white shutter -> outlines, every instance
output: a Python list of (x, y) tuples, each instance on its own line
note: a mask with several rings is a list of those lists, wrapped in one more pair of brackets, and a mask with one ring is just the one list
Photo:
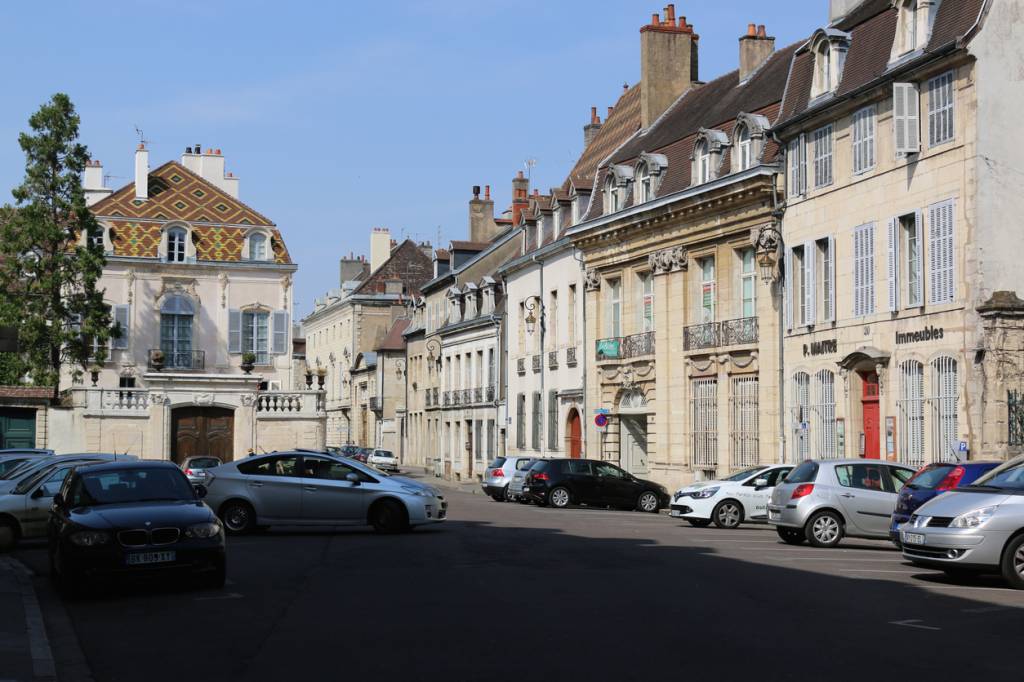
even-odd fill
[(237, 309), (230, 309), (229, 314), (228, 348), (229, 353), (238, 354), (242, 352), (241, 345), (241, 327), (242, 323), (241, 316), (241, 311)]
[(828, 273), (828, 304), (827, 308), (824, 312), (824, 320), (830, 322), (834, 322), (836, 318), (836, 266), (835, 238), (831, 235), (827, 237), (827, 244), (828, 252), (825, 267)]
[(272, 325), (272, 354), (287, 354), (287, 348), (289, 317), (287, 310), (278, 310), (273, 312), (271, 321)]
[(793, 327), (792, 301), (793, 289), (792, 283), (794, 276), (792, 265), (793, 261), (792, 249), (787, 247), (785, 251), (784, 262), (784, 313), (786, 329), (790, 331)]
[(812, 240), (804, 243), (804, 258), (805, 278), (804, 297), (806, 317), (802, 322), (806, 325), (814, 325), (816, 320), (815, 309), (816, 297), (815, 274), (815, 244)]
[(800, 194), (806, 194), (807, 190), (807, 147), (805, 135), (801, 133), (799, 140), (799, 155)]
[(924, 223), (922, 211), (915, 211), (915, 230), (916, 238), (914, 247), (916, 252), (913, 259), (916, 269), (916, 279), (919, 291), (917, 292), (916, 305), (921, 306), (924, 302), (924, 292), (923, 257), (922, 253), (924, 237), (923, 232)]
[(929, 282), (931, 289), (929, 301), (934, 304), (941, 304), (953, 301), (955, 293), (953, 239), (953, 201), (948, 201), (930, 207), (929, 224), (929, 263), (930, 269)]
[(863, 268), (862, 229), (856, 229), (853, 234), (854, 248), (854, 260), (853, 313), (854, 317), (859, 317), (863, 314), (861, 305), (863, 285)]
[(875, 226), (872, 222), (865, 227), (864, 232), (865, 274), (865, 292), (863, 304), (864, 314), (869, 315), (875, 313), (875, 244), (874, 240)]
[(891, 218), (888, 225), (888, 252), (887, 267), (888, 289), (888, 312), (897, 312), (899, 308), (899, 243), (900, 239), (899, 228), (899, 219)]
[(918, 153), (920, 149), (920, 120), (918, 87), (915, 83), (893, 83), (893, 115), (895, 144), (897, 153), (912, 154)]
[(121, 333), (120, 338), (111, 338), (111, 346), (114, 349), (128, 349), (130, 317), (130, 306), (126, 304), (122, 304), (113, 306), (115, 326), (119, 328)]

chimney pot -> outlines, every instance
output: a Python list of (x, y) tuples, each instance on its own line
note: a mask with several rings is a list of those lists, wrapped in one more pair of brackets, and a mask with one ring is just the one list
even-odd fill
[(201, 152), (201, 145), (197, 142), (194, 146), (194, 153), (196, 154), (200, 154)]
[(522, 170), (521, 170), (517, 172), (517, 178), (520, 179), (524, 178), (524, 174)]
[(748, 24), (747, 35), (752, 37), (757, 35), (757, 26), (753, 23)]
[(478, 199), (480, 194), (480, 186), (472, 186), (472, 191), (474, 199)]
[(221, 149), (217, 148), (219, 149), (215, 149), (214, 154), (217, 155), (221, 155)]
[(651, 26), (659, 26), (661, 22), (660, 21), (660, 17), (658, 13), (652, 13)]
[(185, 149), (185, 153), (187, 154), (191, 154), (192, 152), (192, 148), (189, 146), (188, 145)]
[(138, 150), (143, 150), (145, 149), (145, 145), (144, 144), (140, 142), (137, 147)]
[(485, 185), (485, 200), (490, 200), (490, 187), (489, 185)]
[(757, 33), (758, 37), (762, 38), (766, 38), (766, 26), (762, 24), (758, 26)]
[(669, 4), (665, 9), (666, 20), (672, 25), (675, 21), (675, 9), (674, 4)]
[(212, 155), (213, 153), (213, 152), (212, 148), (207, 148), (206, 153), (208, 155)]
[(614, 108), (613, 106), (609, 106), (607, 109), (607, 116), (606, 118), (611, 116), (612, 113)]

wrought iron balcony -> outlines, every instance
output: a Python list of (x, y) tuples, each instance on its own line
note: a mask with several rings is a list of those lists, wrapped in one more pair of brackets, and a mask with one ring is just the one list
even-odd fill
[(452, 391), (445, 391), (443, 395), (443, 404), (446, 408), (451, 405), (451, 397)]
[(525, 358), (517, 358), (517, 372), (519, 375), (523, 375), (526, 373), (526, 369)]
[(485, 388), (486, 401), (491, 402), (495, 401), (495, 386), (489, 386)]
[(720, 346), (720, 325), (716, 322), (702, 324), (689, 326), (684, 329), (684, 350), (695, 350), (709, 348), (714, 348)]
[(161, 349), (150, 349), (148, 353), (148, 369), (158, 371), (163, 370), (184, 371), (201, 370), (205, 370), (205, 350), (179, 351), (168, 351)]
[(462, 391), (460, 390), (454, 390), (450, 393), (452, 393), (452, 405), (461, 405)]
[(425, 389), (424, 393), (425, 395), (425, 407), (431, 407), (432, 403), (431, 402), (432, 392), (431, 394), (431, 389)]
[(721, 335), (722, 345), (727, 346), (758, 343), (759, 337), (759, 322), (757, 317), (746, 317), (722, 322)]
[(758, 317), (748, 317), (720, 322), (715, 322), (691, 326), (684, 328), (684, 351), (696, 350), (728, 346), (757, 343), (759, 339), (759, 328)]
[(379, 397), (375, 396), (371, 396), (368, 400), (368, 406), (371, 411), (378, 412), (383, 410), (383, 401)]
[(432, 396), (432, 403), (435, 407), (439, 405), (439, 389), (436, 387), (429, 389)]
[(473, 402), (477, 404), (484, 402), (483, 392), (483, 388), (474, 388), (473, 391)]
[(647, 332), (624, 337), (616, 337), (597, 340), (595, 348), (597, 360), (634, 358), (654, 354), (655, 350), (654, 332)]
[(548, 363), (549, 369), (558, 369), (558, 351), (550, 351), (548, 354)]
[(542, 368), (542, 358), (540, 354), (532, 356), (532, 371), (535, 373), (539, 373)]
[(577, 366), (577, 351), (576, 347), (570, 347), (566, 349), (566, 362), (567, 366)]

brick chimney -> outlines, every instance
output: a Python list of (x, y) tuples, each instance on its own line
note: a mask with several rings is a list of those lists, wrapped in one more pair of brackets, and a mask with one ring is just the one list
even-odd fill
[(588, 147), (596, 136), (602, 126), (602, 122), (597, 112), (597, 107), (591, 107), (591, 115), (590, 122), (584, 126), (584, 150)]
[(374, 227), (371, 233), (370, 246), (370, 271), (374, 272), (389, 258), (391, 250), (391, 236), (389, 228), (385, 227)]
[(480, 199), (480, 186), (473, 186), (473, 197), (469, 203), (469, 240), (476, 242), (489, 242), (498, 232), (497, 225), (494, 220), (494, 203), (490, 195), (490, 186), (485, 187), (484, 197)]
[(521, 213), (528, 208), (529, 202), (529, 181), (524, 175), (523, 171), (518, 171), (517, 175), (513, 180), (512, 217), (511, 215), (513, 225), (518, 225)]
[(665, 110), (698, 81), (698, 35), (693, 32), (693, 26), (687, 23), (685, 17), (676, 18), (674, 4), (669, 4), (664, 10), (664, 20), (656, 13), (652, 15), (651, 23), (641, 27), (641, 126), (648, 128)]
[(148, 183), (149, 161), (149, 153), (142, 142), (137, 147), (135, 154), (134, 172), (135, 170), (135, 193), (136, 199), (144, 200), (148, 199)]
[(747, 34), (739, 39), (740, 56), (739, 63), (739, 82), (744, 82), (763, 65), (766, 60), (775, 52), (775, 38), (766, 36), (766, 30), (764, 25), (756, 26), (752, 22), (748, 27)]

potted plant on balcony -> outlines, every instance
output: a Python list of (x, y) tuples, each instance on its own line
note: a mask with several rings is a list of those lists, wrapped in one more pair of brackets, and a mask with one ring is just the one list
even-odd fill
[(165, 355), (163, 351), (159, 349), (155, 350), (151, 351), (150, 358), (150, 363), (153, 369), (159, 372), (165, 367)]
[(250, 375), (255, 366), (256, 357), (253, 352), (247, 351), (242, 354), (241, 361), (241, 368), (245, 374)]
[(313, 371), (311, 368), (307, 368), (305, 374), (305, 382), (307, 390), (310, 390), (312, 386), (313, 376)]
[(325, 382), (327, 371), (325, 367), (318, 367), (316, 371), (317, 375), (318, 389), (323, 390)]

